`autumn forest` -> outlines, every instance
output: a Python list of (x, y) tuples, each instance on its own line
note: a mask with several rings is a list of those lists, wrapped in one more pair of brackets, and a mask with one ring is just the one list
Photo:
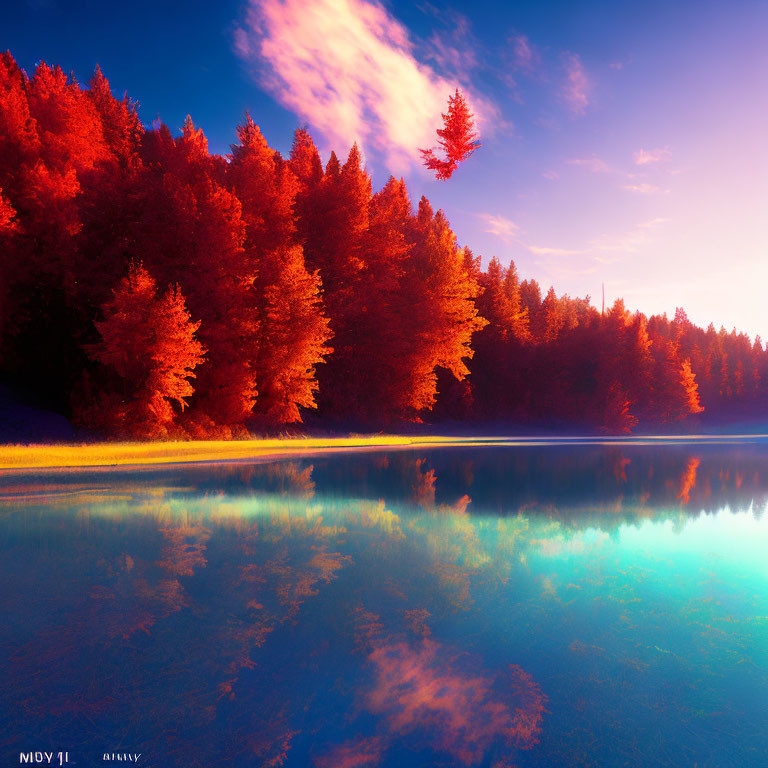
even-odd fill
[(61, 413), (86, 432), (120, 438), (229, 438), (290, 427), (391, 429), (411, 422), (438, 425), (504, 424), (529, 428), (552, 425), (619, 433), (685, 424), (686, 428), (758, 417), (768, 402), (768, 356), (759, 337), (691, 324), (682, 308), (672, 318), (631, 313), (619, 299), (603, 310), (586, 299), (557, 294), (495, 259), (485, 262), (458, 242), (446, 216), (425, 199), (411, 201), (404, 181), (392, 178), (376, 192), (356, 146), (342, 159), (332, 153), (324, 165), (307, 129), (297, 129), (289, 158), (271, 149), (258, 125), (247, 115), (227, 158), (210, 153), (203, 131), (188, 118), (179, 137), (159, 121), (146, 129), (129, 97), (116, 98), (99, 69), (85, 88), (58, 68), (41, 63), (30, 78), (7, 52), (0, 57), (0, 381), (36, 405)]

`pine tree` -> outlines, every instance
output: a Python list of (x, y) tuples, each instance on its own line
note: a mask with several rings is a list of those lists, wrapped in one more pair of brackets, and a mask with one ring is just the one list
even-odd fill
[(469, 373), (467, 362), (474, 354), (471, 344), (473, 334), (483, 328), (488, 322), (479, 315), (475, 302), (480, 290), (476, 281), (469, 275), (465, 266), (463, 250), (457, 246), (456, 239), (442, 210), (434, 214), (428, 201), (423, 196), (411, 228), (410, 238), (413, 248), (406, 286), (410, 315), (409, 319), (410, 347), (402, 362), (409, 378), (409, 407), (416, 413), (430, 410), (434, 405), (437, 393), (437, 369), (442, 368), (460, 381)]
[(97, 66), (87, 92), (101, 121), (103, 137), (107, 148), (107, 157), (99, 164), (98, 171), (80, 176), (81, 189), (78, 203), (80, 227), (75, 243), (74, 270), (77, 277), (73, 287), (74, 303), (80, 307), (98, 306), (108, 299), (110, 287), (119, 281), (134, 254), (130, 252), (131, 233), (142, 205), (144, 174), (144, 168), (140, 152), (145, 131), (137, 114), (137, 105), (126, 96), (119, 100), (112, 94), (108, 80)]
[(133, 258), (140, 259), (163, 284), (178, 281), (193, 315), (201, 320), (200, 340), (208, 351), (208, 364), (201, 370), (187, 416), (187, 428), (196, 436), (229, 436), (244, 430), (257, 398), (256, 374), (259, 322), (253, 288), (257, 272), (245, 249), (246, 229), (240, 201), (227, 187), (225, 160), (209, 154), (205, 135), (187, 118), (180, 138), (174, 139), (165, 125), (148, 132), (143, 142), (141, 154), (145, 170), (138, 179), (137, 219), (126, 246)]
[(311, 137), (306, 129), (302, 128), (295, 131), (290, 158), (290, 167), (302, 187), (306, 189), (312, 189), (319, 184), (323, 176), (323, 169), (318, 151)]
[(7, 235), (17, 230), (17, 223), (15, 222), (16, 212), (13, 207), (3, 194), (1, 187), (0, 189), (0, 237)]
[(350, 151), (347, 161), (341, 167), (335, 153), (331, 153), (323, 178), (312, 192), (310, 220), (300, 224), (300, 231), (306, 232), (304, 255), (309, 269), (318, 271), (323, 287), (323, 300), (333, 336), (333, 353), (318, 372), (319, 388), (319, 405), (323, 414), (339, 418), (357, 417), (362, 411), (354, 390), (354, 378), (357, 374), (357, 324), (360, 317), (362, 276), (365, 264), (365, 244), (372, 194), (370, 178), (362, 166), (361, 156), (356, 144)]
[(240, 144), (232, 147), (232, 156), (228, 171), (230, 187), (241, 202), (246, 229), (246, 254), (251, 270), (256, 276), (253, 285), (253, 298), (259, 313), (259, 347), (254, 366), (259, 394), (255, 407), (255, 418), (263, 425), (272, 427), (301, 420), (300, 408), (316, 408), (315, 395), (317, 391), (316, 367), (331, 350), (326, 344), (330, 336), (327, 319), (322, 312), (319, 275), (307, 271), (295, 224), (294, 204), (300, 185), (289, 165), (268, 144), (251, 118), (247, 116), (245, 124), (238, 128)]
[(529, 279), (520, 283), (520, 297), (522, 306), (528, 317), (528, 324), (531, 340), (537, 342), (542, 340), (544, 332), (544, 321), (542, 307), (541, 289), (539, 283), (534, 279)]
[(550, 288), (542, 304), (543, 324), (543, 341), (550, 343), (557, 339), (565, 324), (565, 319), (562, 305), (556, 295), (553, 287)]
[(521, 288), (515, 263), (511, 260), (504, 277), (504, 291), (512, 317), (510, 329), (514, 338), (519, 342), (524, 343), (530, 341), (530, 334), (528, 308), (523, 306)]
[(128, 98), (126, 93), (121, 100), (116, 99), (112, 93), (109, 82), (98, 65), (89, 83), (88, 93), (101, 120), (104, 141), (113, 158), (122, 165), (129, 165), (136, 162), (138, 158), (136, 150), (144, 132), (137, 110), (137, 104)]
[(196, 369), (204, 360), (204, 349), (195, 336), (200, 324), (191, 321), (179, 286), (170, 287), (162, 297), (158, 297), (156, 282), (142, 265), (133, 263), (109, 302), (102, 309), (104, 320), (95, 322), (102, 341), (88, 349), (92, 358), (113, 371), (121, 383), (119, 391), (98, 401), (94, 408), (83, 408), (82, 419), (97, 426), (107, 426), (113, 434), (147, 438), (166, 437), (175, 433), (177, 411), (183, 411), (194, 391), (190, 379), (194, 378)]
[(30, 80), (8, 54), (3, 54), (0, 66), (0, 185), (17, 214), (16, 220), (25, 236), (16, 238), (5, 255), (6, 296), (10, 301), (5, 313), (14, 319), (5, 329), (3, 357), (14, 382), (49, 407), (68, 412), (69, 394), (85, 361), (80, 344), (86, 310), (78, 299), (77, 235), (81, 228), (79, 200), (85, 176), (97, 173), (102, 162), (108, 157), (100, 118), (86, 92), (60, 69), (41, 62)]
[(488, 325), (476, 334), (473, 341), (474, 355), (470, 364), (474, 404), (481, 418), (499, 419), (507, 415), (510, 408), (510, 374), (515, 362), (513, 358), (512, 346), (519, 310), (519, 300), (516, 312), (513, 297), (508, 290), (505, 271), (495, 256), (489, 263), (486, 271), (478, 276), (480, 291), (476, 301), (479, 313), (488, 321)]
[(407, 303), (407, 280), (412, 248), (406, 237), (411, 217), (411, 204), (404, 181), (390, 177), (385, 186), (373, 196), (369, 210), (369, 221), (362, 248), (364, 265), (359, 288), (358, 314), (356, 322), (355, 387), (354, 402), (359, 403), (361, 413), (370, 424), (379, 424), (409, 417), (411, 413), (409, 401), (409, 379), (404, 373), (403, 357), (410, 344), (409, 319), (411, 308)]
[(680, 381), (684, 396), (684, 410), (681, 417), (682, 419), (690, 414), (697, 414), (703, 412), (704, 410), (700, 403), (698, 392), (698, 387), (695, 380), (695, 376), (692, 371), (690, 361), (686, 359), (682, 361), (680, 368)]
[(433, 149), (420, 149), (424, 165), (434, 172), (437, 180), (446, 180), (450, 178), (460, 163), (464, 162), (480, 145), (475, 128), (474, 117), (460, 90), (456, 89), (455, 93), (449, 97), (448, 112), (442, 114), (443, 128), (436, 131), (439, 143), (445, 157), (441, 158), (436, 156)]

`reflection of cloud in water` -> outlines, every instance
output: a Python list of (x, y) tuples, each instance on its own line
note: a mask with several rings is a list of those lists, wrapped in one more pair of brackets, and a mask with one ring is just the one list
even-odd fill
[[(170, 741), (168, 764), (306, 765), (314, 758), (320, 768), (394, 764), (424, 748), (446, 764), (512, 766), (520, 749), (534, 745), (545, 722), (548, 737), (532, 756), (544, 761), (555, 741), (565, 744), (562, 707), (544, 719), (545, 695), (525, 671), (509, 662), (533, 663), (530, 648), (554, 648), (552, 670), (536, 665), (536, 675), (552, 698), (572, 691), (589, 703), (592, 689), (625, 697), (609, 717), (596, 700), (583, 710), (585, 744), (598, 736), (586, 718), (620, 727), (627, 708), (653, 698), (645, 679), (659, 684), (693, 674), (719, 693), (701, 659), (714, 659), (721, 681), (724, 669), (755, 676), (761, 659), (753, 646), (765, 633), (765, 604), (747, 580), (753, 571), (765, 575), (766, 519), (760, 521), (758, 503), (747, 513), (698, 514), (706, 497), (734, 498), (736, 507), (762, 493), (757, 470), (732, 468), (705, 453), (653, 464), (641, 454), (613, 454), (596, 477), (584, 455), (568, 466), (562, 451), (550, 472), (532, 452), (526, 460), (536, 481), (557, 478), (560, 484), (538, 485), (539, 500), (529, 498), (533, 483), (512, 459), (509, 479), (489, 490), (489, 466), (476, 463), (471, 506), (462, 461), (430, 455), (429, 464), (399, 454), (359, 463), (354, 492), (331, 493), (321, 457), (311, 468), (299, 462), (277, 468), (219, 468), (194, 491), (168, 476), (155, 488), (72, 486), (72, 512), (58, 505), (20, 511), (12, 534), (41, 567), (14, 579), (13, 592), (44, 588), (34, 614), (10, 594), (1, 599), (17, 623), (31, 615), (5, 681), (13, 728), (21, 735), (33, 716), (56, 737), (73, 721), (94, 743), (111, 734), (109, 722), (125, 723), (132, 737)], [(690, 569), (701, 560), (716, 553), (713, 578), (699, 584)], [(574, 486), (577, 503), (586, 498), (590, 484), (595, 509), (568, 506), (567, 493)], [(661, 701), (678, 718), (682, 705), (675, 698)], [(189, 737), (190, 732), (214, 735), (209, 745)], [(671, 629), (688, 634), (680, 648)], [(567, 663), (557, 668), (558, 641)], [(70, 486), (63, 483), (50, 493), (66, 495)], [(380, 487), (396, 473), (397, 486)], [(678, 525), (660, 522), (674, 513)]]
[(418, 637), (410, 640), (398, 635), (383, 636), (381, 623), (377, 615), (359, 608), (354, 617), (358, 647), (368, 646), (367, 661), (373, 672), (372, 684), (359, 693), (363, 709), (378, 717), (376, 736), (350, 740), (332, 749), (315, 761), (320, 768), (335, 766), (365, 766), (373, 763), (397, 740), (446, 755), (460, 765), (477, 765), (498, 750), (529, 749), (538, 742), (547, 698), (530, 675), (517, 665), (511, 665), (500, 672), (492, 672), (481, 667), (477, 660), (429, 638), (429, 630), (425, 623), (429, 613), (421, 608), (406, 612), (406, 620)]
[(289, 729), (285, 720), (281, 719), (267, 721), (259, 724), (258, 732), (248, 737), (248, 746), (251, 753), (257, 758), (260, 768), (280, 768), (286, 761), (294, 738), (302, 731)]
[(326, 754), (319, 757), (314, 760), (316, 768), (367, 768), (379, 765), (385, 748), (382, 738), (375, 736), (371, 737), (360, 737), (351, 739), (339, 745)]
[(420, 637), (427, 637), (432, 633), (427, 621), (431, 614), (425, 609), (404, 610), (406, 622), (413, 633)]

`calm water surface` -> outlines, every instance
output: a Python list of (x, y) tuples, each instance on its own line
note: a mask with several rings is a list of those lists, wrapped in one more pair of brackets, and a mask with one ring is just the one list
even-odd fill
[(143, 766), (315, 766), (322, 768), (377, 766), (767, 766), (768, 753), (768, 444), (758, 440), (729, 444), (502, 446), (359, 452), (262, 463), (238, 463), (126, 471), (0, 476), (0, 670), (0, 765), (19, 765), (19, 752), (67, 750), (71, 766), (105, 765), (103, 753), (140, 753)]

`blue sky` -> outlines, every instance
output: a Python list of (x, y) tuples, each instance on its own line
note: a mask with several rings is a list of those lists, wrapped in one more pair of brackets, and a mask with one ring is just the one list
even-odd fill
[[(213, 151), (225, 153), (247, 108), (275, 148), (288, 152), (294, 127), (307, 122), (325, 156), (332, 146), (342, 153), (358, 139), (378, 188), (390, 172), (405, 176), (414, 201), (423, 193), (445, 210), (461, 242), (486, 257), (514, 258), (522, 275), (572, 295), (599, 295), (602, 281), (609, 301), (621, 294), (631, 308), (672, 313), (679, 304), (699, 323), (713, 322), (768, 336), (768, 315), (764, 294), (768, 273), (768, 2), (573, 2), (373, 3), (366, 0), (268, 0), (172, 3), (71, 3), (37, 0), (5, 8), (0, 41), (30, 73), (39, 59), (58, 64), (84, 81), (98, 62), (117, 92), (137, 98), (145, 123), (159, 117), (176, 131), (187, 113), (204, 129)], [(433, 139), (449, 89), (460, 84), (480, 116), (483, 147), (447, 182), (436, 182), (419, 166), (417, 149)]]

